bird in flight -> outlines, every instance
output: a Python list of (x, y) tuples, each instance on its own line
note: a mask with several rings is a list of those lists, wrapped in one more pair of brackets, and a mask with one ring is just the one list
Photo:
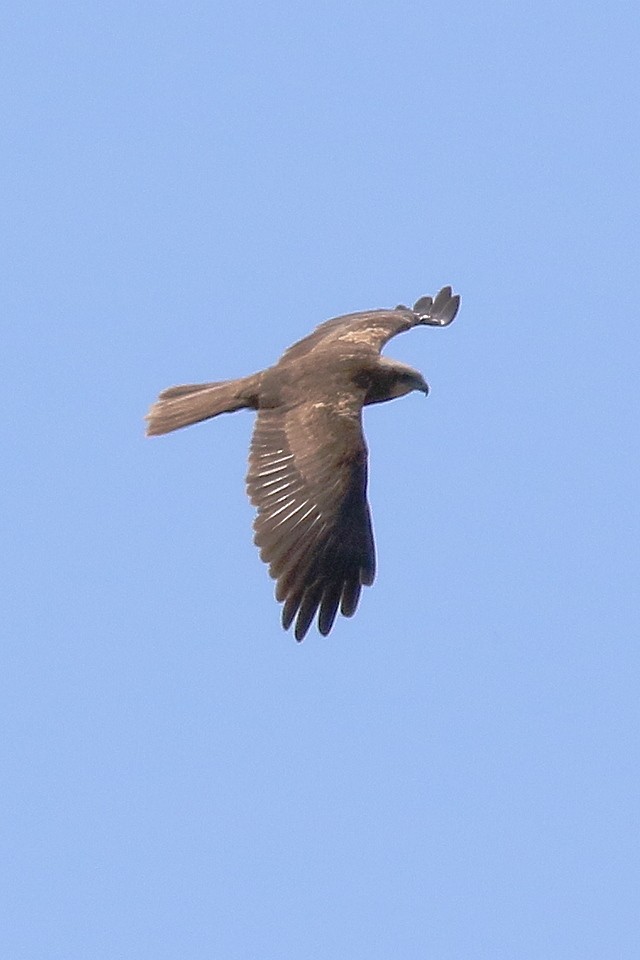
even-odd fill
[(375, 549), (367, 496), (367, 449), (362, 426), (362, 407), (400, 397), (415, 390), (428, 394), (429, 386), (418, 371), (401, 362), (381, 356), (381, 349), (393, 336), (419, 325), (446, 327), (456, 316), (460, 298), (447, 286), (434, 297), (422, 297), (410, 308), (405, 306), (354, 313), (330, 319), (288, 349), (274, 366), (240, 379), (172, 387), (162, 392), (147, 414), (147, 435), (160, 435), (229, 412), (247, 408), (258, 411), (250, 449), (247, 492), (257, 511), (254, 540), (276, 584), (276, 599), (283, 604), (282, 625), (287, 630), (295, 620), (295, 640), (302, 641), (317, 613), (317, 629), (326, 636), (333, 626), (338, 610), (346, 617), (354, 615), (363, 585), (372, 585), (375, 574)]

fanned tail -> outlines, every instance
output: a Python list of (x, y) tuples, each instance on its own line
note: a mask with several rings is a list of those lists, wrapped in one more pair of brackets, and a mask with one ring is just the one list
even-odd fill
[(161, 393), (146, 415), (148, 436), (161, 435), (225, 413), (248, 407), (255, 408), (257, 404), (254, 376), (235, 380), (198, 384), (190, 384), (168, 388)]

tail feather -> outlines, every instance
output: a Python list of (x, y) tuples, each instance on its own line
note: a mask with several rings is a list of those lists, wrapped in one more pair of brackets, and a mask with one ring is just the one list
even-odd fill
[(222, 413), (230, 412), (247, 407), (255, 407), (256, 402), (251, 393), (250, 382), (253, 378), (198, 384), (190, 384), (168, 388), (161, 393), (146, 415), (148, 436), (161, 435), (216, 416)]

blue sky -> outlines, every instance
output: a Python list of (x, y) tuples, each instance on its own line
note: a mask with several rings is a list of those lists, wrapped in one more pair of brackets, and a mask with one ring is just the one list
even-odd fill
[[(315, 958), (472, 960), (636, 958), (640, 953), (638, 815), (638, 421), (639, 25), (634, 4), (537, 3), (90, 3), (11, 3), (4, 11), (3, 151), (3, 536), (5, 551), (2, 659), (2, 955), (14, 960)], [(142, 416), (159, 390), (173, 383), (241, 376), (274, 362), (285, 347), (331, 315), (415, 300), (448, 282), (463, 296), (460, 315), (448, 330), (418, 330), (389, 344), (387, 354), (419, 367), (433, 390), (366, 411), (379, 574), (353, 620), (340, 620), (327, 640), (312, 632), (301, 646), (281, 630), (271, 583), (254, 547), (243, 481), (253, 416), (242, 413), (153, 441), (143, 439)]]

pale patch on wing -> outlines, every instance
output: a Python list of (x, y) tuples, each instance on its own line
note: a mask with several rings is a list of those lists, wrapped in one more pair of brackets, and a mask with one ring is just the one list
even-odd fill
[(360, 350), (364, 347), (367, 354), (377, 354), (393, 336), (410, 328), (419, 322), (419, 317), (407, 308), (392, 310), (376, 310), (350, 314), (334, 318), (319, 325), (314, 332), (291, 346), (283, 355), (281, 360), (298, 359), (317, 349), (325, 349), (337, 344), (347, 344)]
[(356, 328), (349, 330), (335, 338), (338, 342), (345, 343), (363, 343), (376, 349), (379, 349), (379, 344), (383, 344), (388, 336), (388, 326), (371, 325), (363, 328)]
[(282, 464), (287, 462), (289, 460), (293, 459), (293, 455), (290, 454), (284, 457), (273, 459), (271, 459), (260, 465), (261, 467), (258, 473), (258, 476), (268, 476), (275, 473), (280, 473), (282, 470)]

